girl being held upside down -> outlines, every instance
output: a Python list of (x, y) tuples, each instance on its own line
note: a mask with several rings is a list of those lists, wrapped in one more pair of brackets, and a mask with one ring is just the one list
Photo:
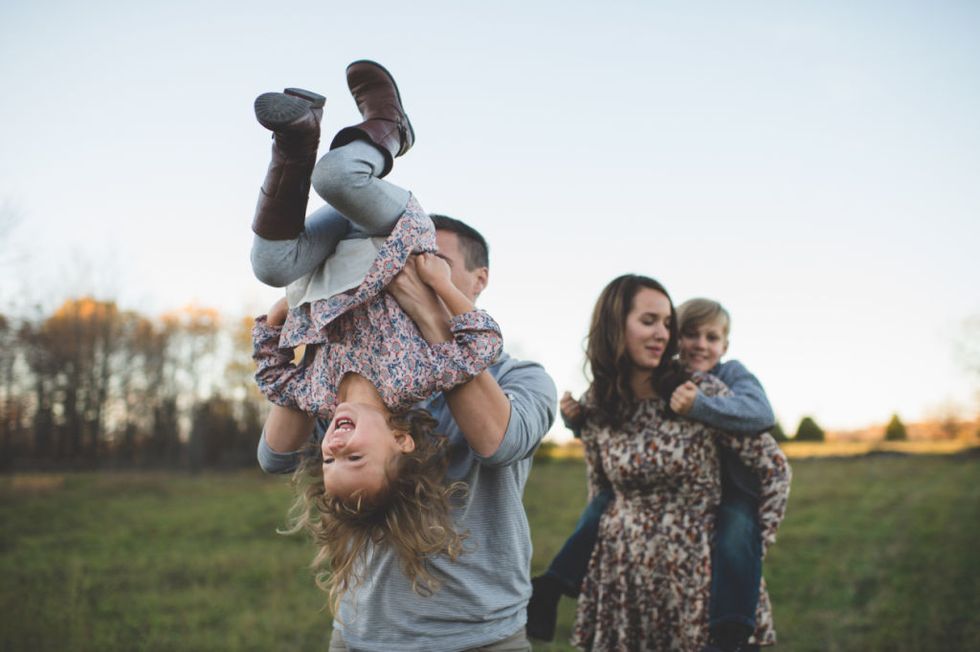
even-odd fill
[[(316, 163), (323, 97), (297, 88), (259, 96), (254, 106), (258, 121), (274, 133), (272, 158), (253, 222), (252, 267), (260, 281), (287, 289), (287, 296), (256, 321), (253, 333), (258, 387), (273, 404), (306, 414), (312, 431), (315, 418), (328, 424), (314, 456), (308, 456), (293, 478), (312, 480), (299, 492), (291, 532), (307, 528), (319, 549), (313, 565), (326, 568), (317, 579), (335, 608), (342, 593), (357, 586), (360, 556), (368, 541), (393, 546), (416, 590), (424, 594), (439, 586), (424, 562), (437, 553), (454, 558), (461, 552), (463, 535), (455, 531), (449, 504), (459, 485), (446, 486), (443, 477), (447, 462), (441, 450), (445, 440), (433, 433), (434, 419), (411, 406), (434, 394), (466, 382), (490, 366), (503, 350), (499, 326), (451, 283), (449, 265), (436, 251), (433, 222), (409, 192), (381, 179), (415, 140), (392, 76), (375, 62), (359, 61), (348, 66), (348, 84), (365, 121), (338, 132), (328, 153)], [(405, 266), (412, 265), (451, 316), (449, 331), (425, 335), (384, 289)], [(304, 219), (310, 183), (328, 203)], [(302, 361), (293, 365), (294, 348), (305, 345)]]

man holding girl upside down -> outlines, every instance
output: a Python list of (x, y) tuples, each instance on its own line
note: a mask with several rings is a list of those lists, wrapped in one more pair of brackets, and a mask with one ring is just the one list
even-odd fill
[[(450, 217), (426, 215), (409, 192), (381, 179), (415, 139), (392, 76), (374, 62), (358, 61), (348, 67), (348, 84), (365, 121), (338, 132), (327, 155), (316, 162), (323, 97), (298, 88), (266, 94), (256, 100), (256, 118), (274, 133), (273, 156), (254, 218), (253, 269), (262, 281), (287, 288), (288, 308), (282, 301), (257, 322), (254, 334), (259, 387), (273, 403), (257, 452), (263, 470), (279, 473), (308, 468), (313, 480), (301, 495), (299, 526), (311, 530), (320, 548), (317, 559), (330, 567), (324, 582), (336, 611), (330, 650), (530, 650), (524, 631), (526, 601), (530, 596), (530, 531), (521, 500), (533, 453), (556, 416), (555, 384), (540, 365), (500, 354), (500, 331), (490, 317), (472, 306), (488, 282), (487, 245), (478, 231)], [(305, 216), (310, 183), (329, 205)], [(292, 346), (307, 345), (302, 363), (292, 364)], [(453, 483), (466, 483), (462, 494)]]

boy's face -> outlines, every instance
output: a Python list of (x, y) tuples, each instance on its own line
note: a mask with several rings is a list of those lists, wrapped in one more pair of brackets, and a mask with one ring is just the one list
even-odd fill
[(387, 484), (387, 472), (395, 458), (414, 449), (414, 440), (405, 433), (393, 430), (388, 424), (387, 415), (377, 407), (369, 404), (352, 402), (339, 404), (321, 443), (324, 485), (329, 494), (347, 497), (357, 490), (361, 490), (367, 495), (374, 495)]
[(718, 363), (728, 349), (728, 340), (725, 330), (725, 323), (722, 318), (714, 321), (697, 325), (685, 331), (680, 334), (679, 349), (681, 360), (692, 371), (710, 372)]

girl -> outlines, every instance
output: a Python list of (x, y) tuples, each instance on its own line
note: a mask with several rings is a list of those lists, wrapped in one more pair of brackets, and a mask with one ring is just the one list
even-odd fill
[[(449, 500), (461, 488), (440, 483), (446, 463), (430, 417), (410, 406), (437, 392), (449, 390), (486, 369), (501, 353), (500, 327), (451, 283), (449, 265), (435, 253), (434, 225), (409, 192), (380, 179), (415, 140), (391, 74), (374, 62), (358, 61), (348, 67), (348, 84), (365, 121), (336, 134), (329, 153), (314, 165), (324, 97), (297, 88), (261, 95), (255, 102), (257, 120), (274, 133), (273, 154), (254, 219), (253, 270), (262, 281), (279, 286), (289, 284), (286, 298), (257, 320), (253, 333), (258, 387), (274, 404), (301, 411), (328, 422), (316, 459), (299, 467), (295, 478), (313, 477), (295, 505), (293, 530), (310, 529), (320, 549), (313, 564), (330, 566), (317, 578), (335, 608), (342, 593), (358, 584), (359, 557), (366, 541), (382, 542), (397, 549), (404, 571), (421, 594), (438, 586), (424, 561), (431, 555), (444, 554), (454, 559), (461, 549), (462, 536), (453, 529)], [(384, 288), (409, 263), (452, 315), (450, 331), (430, 343)], [(329, 204), (303, 220), (310, 183)], [(302, 362), (293, 365), (293, 347), (306, 346)]]

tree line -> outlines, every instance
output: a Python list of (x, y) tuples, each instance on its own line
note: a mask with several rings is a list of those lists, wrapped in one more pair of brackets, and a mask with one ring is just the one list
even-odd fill
[(213, 309), (193, 305), (155, 318), (120, 308), (114, 301), (85, 297), (68, 299), (49, 314), (0, 315), (0, 468), (109, 468), (113, 467), (172, 468), (229, 468), (253, 464), (266, 403), (252, 381), (250, 318), (227, 322)]

